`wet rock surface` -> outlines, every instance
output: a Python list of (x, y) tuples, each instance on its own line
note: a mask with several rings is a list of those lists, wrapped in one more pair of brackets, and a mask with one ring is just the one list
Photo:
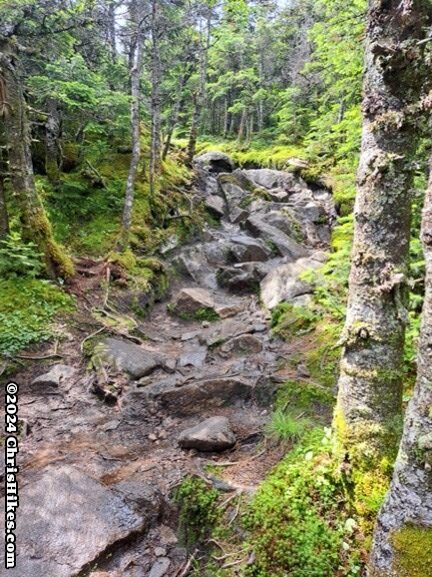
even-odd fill
[(220, 417), (216, 416), (208, 419), (182, 432), (179, 437), (179, 446), (185, 449), (196, 449), (200, 451), (223, 451), (234, 446), (236, 438), (231, 428), (229, 421), (226, 417)]
[[(102, 339), (96, 349), (101, 375), (88, 367), (88, 360), (78, 354), (82, 334), (70, 345), (62, 363), (72, 371), (48, 365), (16, 375), (21, 384), (20, 416), (29, 432), (21, 441), (20, 466), (21, 498), (18, 567), (10, 577), (138, 577), (173, 577), (182, 571), (188, 556), (177, 540), (175, 508), (171, 500), (172, 491), (187, 474), (203, 474), (200, 464), (204, 450), (223, 450), (206, 448), (223, 437), (222, 445), (234, 452), (232, 459), (247, 464), (255, 454), (274, 391), (283, 378), (278, 375), (281, 360), (290, 355), (290, 346), (270, 334), (268, 312), (260, 306), (259, 293), (270, 309), (278, 299), (302, 299), (311, 288), (302, 284), (301, 272), (322, 262), (335, 209), (327, 190), (313, 190), (292, 174), (268, 170), (236, 170), (231, 160), (221, 153), (210, 153), (194, 160), (197, 194), (218, 208), (219, 226), (209, 226), (186, 246), (180, 247), (176, 238), (166, 246), (166, 260), (178, 270), (169, 301), (156, 304), (147, 319), (139, 319), (139, 337), (132, 341), (122, 336)], [(207, 478), (209, 483), (223, 490), (253, 489), (266, 469), (255, 459), (253, 481), (233, 472), (228, 487), (220, 480)], [(94, 381), (102, 376), (104, 395), (94, 395)], [(187, 435), (197, 454), (180, 447)], [(195, 318), (196, 311), (214, 311), (208, 318)]]

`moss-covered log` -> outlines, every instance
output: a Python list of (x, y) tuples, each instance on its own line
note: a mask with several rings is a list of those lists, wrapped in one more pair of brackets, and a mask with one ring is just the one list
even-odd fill
[(371, 558), (371, 577), (425, 577), (431, 574), (432, 568), (432, 174), (431, 174), (423, 213), (422, 236), (426, 265), (426, 289), (418, 354), (418, 370), (416, 386), (406, 414), (403, 436), (390, 490), (379, 517), (375, 533), (374, 546)]

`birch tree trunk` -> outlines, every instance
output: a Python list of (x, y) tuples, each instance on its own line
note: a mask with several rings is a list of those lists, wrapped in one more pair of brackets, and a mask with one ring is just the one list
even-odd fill
[(35, 185), (30, 146), (30, 131), (19, 68), (19, 56), (15, 45), (8, 40), (2, 40), (0, 44), (0, 74), (6, 90), (6, 104), (3, 114), (4, 123), (8, 149), (9, 169), (12, 186), (20, 211), (24, 238), (33, 241), (44, 256), (47, 273), (52, 278), (67, 278), (73, 275), (74, 270), (72, 261), (61, 249), (54, 239), (51, 224)]
[(152, 86), (151, 93), (151, 140), (149, 173), (150, 194), (153, 198), (155, 191), (155, 180), (160, 173), (161, 163), (161, 145), (160, 130), (161, 122), (160, 118), (161, 98), (160, 90), (161, 78), (161, 67), (159, 37), (160, 33), (159, 16), (159, 9), (157, 0), (152, 0), (151, 36), (152, 40), (151, 71), (151, 82)]
[(133, 5), (131, 14), (133, 22), (136, 26), (134, 48), (134, 52), (131, 56), (130, 84), (131, 88), (131, 129), (132, 151), (126, 186), (122, 225), (122, 230), (120, 242), (120, 249), (125, 250), (129, 244), (129, 240), (133, 209), (136, 176), (141, 153), (140, 138), (140, 77), (142, 64), (143, 50), (143, 34), (140, 25), (139, 18), (135, 5)]
[(334, 422), (337, 448), (341, 459), (348, 467), (359, 465), (370, 470), (379, 465), (384, 457), (395, 457), (402, 404), (402, 378), (401, 369), (407, 313), (406, 307), (408, 295), (407, 278), (410, 226), (412, 171), (410, 155), (418, 140), (417, 131), (410, 122), (407, 107), (418, 101), (421, 84), (419, 73), (422, 62), (418, 42), (425, 36), (431, 3), (427, 0), (370, 0), (366, 43), (362, 145), (354, 213), (355, 227), (346, 322), (341, 342), (344, 346), (341, 360), (338, 396)]
[[(371, 577), (425, 577), (432, 573), (432, 172), (431, 172), (423, 211), (422, 238), (426, 265), (425, 296), (417, 363), (418, 372), (416, 386), (405, 417), (405, 425), (401, 444), (389, 493), (379, 515), (374, 537), (374, 544), (371, 557), (370, 572)], [(432, 170), (432, 158), (430, 164)]]

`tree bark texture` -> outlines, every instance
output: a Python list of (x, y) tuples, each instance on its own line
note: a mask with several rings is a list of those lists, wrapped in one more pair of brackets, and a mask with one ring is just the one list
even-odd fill
[(195, 156), (196, 144), (198, 136), (199, 125), (205, 98), (205, 90), (207, 77), (208, 53), (210, 45), (211, 23), (211, 12), (209, 7), (209, 10), (206, 26), (206, 36), (205, 45), (201, 37), (200, 43), (199, 64), (199, 84), (197, 92), (194, 96), (194, 103), (187, 153), (187, 160), (190, 166), (192, 163), (193, 157)]
[(422, 61), (418, 42), (424, 38), (431, 11), (430, 0), (370, 0), (366, 44), (361, 157), (358, 173), (357, 194), (354, 212), (355, 227), (346, 322), (341, 342), (344, 347), (341, 360), (338, 396), (334, 422), (337, 446), (342, 461), (371, 469), (396, 450), (402, 405), (402, 380), (401, 369), (407, 313), (407, 283), (412, 177), (411, 153), (418, 139), (417, 132), (410, 121), (406, 108), (418, 102), (420, 94)]
[(149, 169), (150, 177), (150, 194), (153, 198), (155, 191), (155, 180), (160, 173), (161, 163), (161, 139), (160, 135), (161, 123), (161, 79), (162, 75), (160, 53), (160, 40), (159, 9), (157, 0), (152, 0), (151, 35), (152, 44), (151, 63), (151, 134), (150, 165)]
[[(138, 17), (133, 18), (136, 25), (136, 38), (134, 43), (135, 51), (132, 58), (130, 75), (131, 97), (131, 129), (132, 151), (127, 180), (126, 185), (124, 209), (123, 210), (122, 232), (120, 244), (123, 251), (128, 245), (132, 218), (136, 176), (141, 153), (140, 138), (140, 77), (142, 64), (143, 50), (143, 34), (139, 22)], [(135, 9), (132, 17), (137, 15)]]
[(6, 90), (6, 105), (4, 109), (3, 116), (8, 149), (9, 170), (12, 188), (20, 210), (24, 238), (35, 242), (40, 252), (44, 255), (47, 272), (52, 278), (62, 277), (66, 278), (72, 276), (74, 271), (71, 259), (65, 255), (54, 239), (51, 224), (35, 185), (30, 146), (30, 131), (19, 68), (19, 56), (15, 46), (9, 40), (5, 40), (0, 43), (0, 75)]
[[(417, 362), (417, 379), (414, 393), (407, 410), (403, 435), (390, 490), (378, 517), (370, 566), (370, 574), (374, 577), (425, 577), (432, 573), (432, 172), (431, 172), (423, 211), (422, 230), (422, 239), (426, 264), (425, 297), (422, 316), (422, 322)], [(430, 164), (432, 170), (432, 158)]]
[(48, 117), (45, 126), (45, 168), (47, 176), (52, 183), (58, 183), (60, 176), (60, 166), (61, 154), (59, 141), (61, 129), (61, 121), (57, 103), (55, 99), (48, 97), (46, 106)]

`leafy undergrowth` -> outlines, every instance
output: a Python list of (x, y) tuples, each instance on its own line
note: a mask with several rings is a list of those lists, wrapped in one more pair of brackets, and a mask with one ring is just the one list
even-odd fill
[(44, 342), (52, 338), (57, 331), (53, 320), (58, 313), (70, 313), (74, 307), (73, 299), (60, 288), (49, 282), (44, 280), (28, 278), (13, 278), (0, 281), (0, 354), (6, 358), (31, 345)]
[[(60, 180), (54, 187), (45, 176), (37, 176), (38, 189), (45, 201), (54, 226), (56, 237), (70, 248), (74, 254), (93, 256), (104, 256), (114, 248), (119, 238), (126, 182), (130, 159), (130, 152), (117, 152), (111, 148), (98, 146), (94, 143), (74, 152), (73, 170), (60, 174)], [(163, 161), (161, 175), (156, 181), (155, 192), (151, 195), (148, 180), (148, 144), (143, 136), (142, 143), (143, 153), (136, 180), (131, 242), (132, 249), (142, 254), (150, 254), (158, 248), (160, 244), (173, 235), (183, 239), (202, 222), (204, 217), (197, 207), (193, 207), (194, 214), (191, 218), (191, 202), (187, 194), (191, 175), (182, 158), (175, 152)]]

